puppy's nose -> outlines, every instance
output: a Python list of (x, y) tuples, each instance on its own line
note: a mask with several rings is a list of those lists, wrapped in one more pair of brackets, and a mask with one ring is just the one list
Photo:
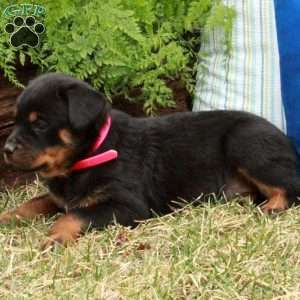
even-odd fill
[(6, 155), (10, 155), (11, 154), (16, 150), (17, 146), (17, 145), (16, 141), (12, 140), (8, 141), (7, 141), (4, 146), (4, 149), (3, 150)]

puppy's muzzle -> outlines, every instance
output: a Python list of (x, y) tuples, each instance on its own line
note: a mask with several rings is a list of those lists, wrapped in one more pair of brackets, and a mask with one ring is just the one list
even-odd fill
[(17, 143), (15, 139), (8, 139), (5, 144), (4, 146), (3, 153), (4, 151), (4, 156), (7, 158), (12, 155), (17, 147)]
[(8, 138), (4, 146), (3, 150), (5, 162), (8, 163), (10, 162), (10, 159), (14, 153), (17, 149), (21, 149), (22, 147), (20, 143), (18, 141), (13, 133), (8, 137)]

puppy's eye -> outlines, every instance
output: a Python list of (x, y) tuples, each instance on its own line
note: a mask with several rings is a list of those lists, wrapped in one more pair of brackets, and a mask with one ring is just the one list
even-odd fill
[(34, 130), (39, 132), (44, 131), (48, 129), (48, 124), (45, 120), (41, 119), (37, 119), (32, 125), (32, 126)]

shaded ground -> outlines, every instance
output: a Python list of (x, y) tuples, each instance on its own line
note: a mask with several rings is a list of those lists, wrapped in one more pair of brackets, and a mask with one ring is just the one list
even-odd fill
[[(171, 89), (173, 93), (173, 97), (176, 104), (176, 106), (172, 108), (162, 108), (157, 110), (157, 115), (165, 115), (171, 113), (178, 112), (182, 112), (191, 110), (192, 106), (192, 98), (191, 96), (180, 81), (173, 81), (169, 80), (166, 85)], [(129, 102), (121, 96), (119, 97), (113, 97), (113, 108), (121, 110), (126, 112), (133, 116), (137, 117), (141, 116), (145, 116), (142, 105), (138, 103)], [(138, 91), (134, 92), (138, 94)]]
[[(5, 188), (8, 186), (15, 186), (26, 182), (30, 182), (34, 176), (34, 174), (22, 173), (9, 167), (4, 163), (2, 150), (5, 141), (13, 126), (14, 120), (15, 101), (17, 96), (21, 93), (21, 89), (17, 88), (11, 84), (6, 80), (0, 71), (0, 190)], [(25, 85), (30, 79), (34, 77), (36, 70), (33, 68), (26, 67), (26, 68), (19, 66), (17, 75), (20, 81)]]

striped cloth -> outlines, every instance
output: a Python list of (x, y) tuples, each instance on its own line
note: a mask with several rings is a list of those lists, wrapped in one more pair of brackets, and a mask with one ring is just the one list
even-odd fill
[(234, 25), (232, 37), (232, 52), (229, 58), (225, 55), (223, 43), (224, 37), (221, 30), (215, 30), (210, 36), (207, 42), (202, 45), (201, 51), (203, 58), (198, 66), (199, 70), (197, 80), (196, 90), (193, 109), (195, 111), (217, 109), (228, 109), (248, 111), (264, 117), (270, 121), (283, 131), (286, 131), (286, 125), (284, 108), (282, 102), (281, 88), (280, 65), (277, 37), (277, 31), (274, 4), (273, 0), (223, 0), (225, 4), (231, 5), (235, 8), (237, 15)]

